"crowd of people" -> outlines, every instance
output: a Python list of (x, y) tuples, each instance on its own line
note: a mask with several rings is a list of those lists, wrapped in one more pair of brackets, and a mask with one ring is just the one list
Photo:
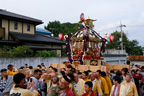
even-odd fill
[(0, 86), (0, 96), (144, 96), (143, 92), (144, 88), (144, 67), (136, 66), (135, 65), (131, 66), (130, 70), (126, 68), (124, 68), (120, 70), (109, 70), (106, 72), (99, 70), (95, 70), (97, 71), (93, 72), (90, 70), (80, 71), (82, 70), (77, 70), (70, 65), (67, 65), (67, 67), (61, 69), (55, 68), (51, 66), (47, 67), (46, 67), (43, 62), (42, 64), (37, 66), (37, 68), (33, 68), (32, 66), (28, 66), (28, 64), (19, 68), (14, 68), (13, 65), (9, 64), (6, 69), (1, 69)]

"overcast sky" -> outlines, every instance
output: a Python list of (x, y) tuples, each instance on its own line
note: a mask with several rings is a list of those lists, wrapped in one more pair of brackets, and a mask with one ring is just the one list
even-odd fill
[(119, 24), (120, 26), (120, 21), (125, 25), (128, 27), (124, 28), (123, 29), (123, 30), (127, 35), (130, 40), (134, 40), (135, 39), (139, 41), (140, 45), (144, 47), (144, 0), (0, 0), (0, 9), (5, 9), (12, 12), (36, 18), (41, 20), (45, 23), (44, 24), (37, 26), (43, 28), (50, 21), (58, 20), (62, 23), (66, 22), (77, 23), (79, 20), (81, 12), (85, 14), (85, 17), (89, 17), (93, 19), (97, 19), (96, 23), (95, 21), (94, 23), (95, 27), (94, 29), (103, 36), (105, 32), (109, 34), (116, 30), (120, 31)]

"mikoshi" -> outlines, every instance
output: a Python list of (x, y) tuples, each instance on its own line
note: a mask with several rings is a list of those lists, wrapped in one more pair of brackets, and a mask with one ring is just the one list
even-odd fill
[(101, 56), (104, 51), (105, 53), (105, 43), (107, 40), (105, 38), (101, 37), (99, 33), (97, 33), (94, 29), (93, 31), (94, 24), (93, 26), (93, 21), (95, 21), (97, 20), (89, 19), (89, 16), (88, 18), (84, 18), (84, 14), (82, 13), (80, 17), (80, 19), (79, 23), (84, 23), (84, 26), (81, 28), (77, 28), (79, 29), (75, 32), (71, 34), (73, 35), (69, 36), (67, 36), (66, 39), (67, 43), (66, 44), (66, 48), (68, 56), (68, 58), (70, 62), (70, 63), (74, 63), (76, 62), (83, 65), (89, 64), (88, 65), (92, 64), (90, 65), (101, 65)]

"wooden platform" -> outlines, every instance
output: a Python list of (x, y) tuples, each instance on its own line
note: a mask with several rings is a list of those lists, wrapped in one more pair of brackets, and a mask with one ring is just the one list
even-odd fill
[(112, 64), (105, 64), (105, 66), (107, 66), (109, 70), (120, 70), (124, 68), (126, 68), (130, 69), (130, 66), (128, 65), (124, 65)]
[[(77, 65), (77, 66), (73, 64), (71, 64), (76, 70), (87, 71), (85, 70), (90, 70), (94, 72), (96, 72), (98, 70), (105, 71), (105, 73), (108, 69), (108, 67), (106, 66), (100, 66), (86, 65)], [(50, 63), (49, 66), (52, 66), (59, 69), (64, 68), (66, 68), (66, 65), (64, 64), (62, 64)]]
[[(76, 67), (76, 70), (86, 71), (87, 70), (91, 70), (93, 72), (97, 72), (95, 71), (99, 70), (107, 72), (109, 70), (121, 70), (122, 68), (126, 68), (130, 69), (130, 66), (129, 65), (125, 65), (111, 64), (105, 64), (104, 66), (100, 66), (86, 65), (77, 65), (71, 64), (75, 69)], [(52, 66), (59, 69), (64, 68), (66, 68), (66, 65), (65, 64), (51, 63), (50, 62), (49, 66)]]

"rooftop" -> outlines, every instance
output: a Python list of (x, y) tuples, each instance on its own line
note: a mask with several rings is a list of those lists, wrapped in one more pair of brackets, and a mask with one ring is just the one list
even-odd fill
[(144, 55), (137, 55), (133, 56), (128, 56), (129, 60), (132, 61), (144, 61)]
[(26, 42), (26, 41), (31, 42), (38, 42), (47, 43), (58, 44), (65, 45), (66, 42), (64, 41), (59, 40), (61, 39), (57, 39), (53, 37), (48, 36), (41, 34), (30, 34), (22, 33), (14, 32), (10, 32), (10, 35), (13, 37), (18, 39), (18, 40)]
[(51, 35), (51, 32), (43, 28), (40, 28), (36, 27), (36, 33), (38, 33), (46, 35)]
[(37, 19), (26, 16), (14, 13), (6, 10), (0, 9), (0, 17), (2, 17), (6, 19), (12, 19), (22, 21), (29, 22), (37, 24), (42, 24), (43, 23), (42, 20)]

